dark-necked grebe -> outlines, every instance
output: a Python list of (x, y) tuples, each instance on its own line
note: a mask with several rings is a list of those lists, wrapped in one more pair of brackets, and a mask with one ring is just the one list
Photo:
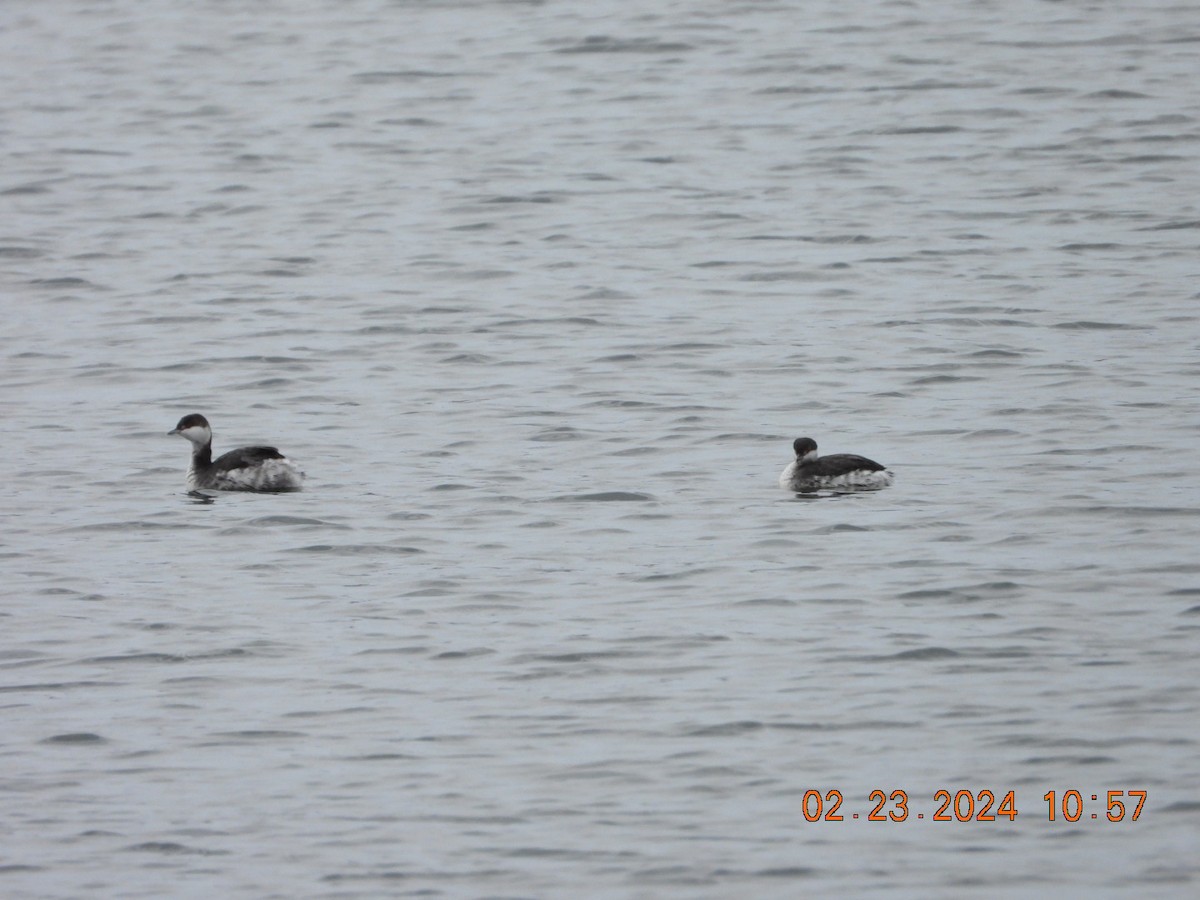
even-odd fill
[(216, 490), (272, 492), (296, 491), (301, 488), (304, 474), (274, 447), (244, 447), (230, 451), (213, 460), (212, 455), (212, 431), (204, 415), (191, 414), (183, 417), (169, 434), (179, 434), (191, 442), (193, 451), (186, 481), (190, 490)]
[(864, 457), (852, 454), (835, 454), (823, 457), (818, 455), (816, 442), (810, 438), (797, 438), (793, 445), (796, 458), (780, 475), (779, 481), (781, 488), (799, 492), (809, 492), (823, 489), (836, 490), (875, 490), (891, 485), (894, 475), (882, 465)]

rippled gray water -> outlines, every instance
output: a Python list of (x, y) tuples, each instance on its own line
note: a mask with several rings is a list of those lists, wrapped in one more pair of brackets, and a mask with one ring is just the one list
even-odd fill
[[(849, 3), (171, 2), (6, 4), (0, 12), (0, 233), (3, 564), (0, 659), (0, 894), (6, 897), (797, 897), (874, 892), (897, 896), (1194, 896), (1200, 877), (1198, 390), (1200, 230), (1200, 12), (1176, 3)], [(186, 496), (187, 444), (165, 432), (193, 410), (212, 420), (218, 449), (275, 442), (309, 472), (303, 494)], [(798, 435), (888, 463), (897, 484), (875, 494), (791, 497), (775, 485)], [(1015, 792), (1016, 820), (932, 822), (940, 790)], [(909, 792), (906, 822), (866, 822), (873, 789)], [(805, 821), (808, 790), (843, 792), (845, 821)], [(1149, 792), (1139, 821), (1106, 821), (1108, 790)], [(1080, 821), (1049, 820), (1043, 794), (1077, 789), (1085, 801)]]

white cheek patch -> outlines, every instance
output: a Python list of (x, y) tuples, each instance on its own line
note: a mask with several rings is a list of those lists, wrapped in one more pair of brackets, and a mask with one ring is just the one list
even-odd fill
[(181, 435), (193, 443), (203, 444), (208, 442), (211, 438), (211, 434), (210, 430), (201, 426), (191, 426), (178, 432)]

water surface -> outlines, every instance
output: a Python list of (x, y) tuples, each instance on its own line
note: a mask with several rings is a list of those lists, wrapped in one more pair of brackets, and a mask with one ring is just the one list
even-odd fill
[[(6, 897), (813, 896), (875, 892), (914, 897), (1191, 896), (1196, 886), (1200, 491), (1196, 479), (1200, 21), (1186, 5), (1049, 3), (659, 4), (296, 2), (30, 4), (1, 14), (0, 374), (3, 595), (0, 890)], [(184, 492), (187, 445), (165, 432), (193, 410), (212, 420), (218, 449), (274, 442), (309, 472), (305, 493), (196, 500)], [(799, 435), (889, 464), (897, 484), (872, 495), (793, 497), (775, 485)], [(1015, 820), (932, 822), (940, 789), (1015, 793)], [(874, 790), (909, 792), (907, 821), (866, 822)], [(1149, 792), (1139, 821), (1106, 821), (1108, 790)], [(808, 790), (842, 792), (844, 821), (805, 821)], [(1076, 790), (1085, 801), (1080, 821), (1049, 820), (1043, 794)]]

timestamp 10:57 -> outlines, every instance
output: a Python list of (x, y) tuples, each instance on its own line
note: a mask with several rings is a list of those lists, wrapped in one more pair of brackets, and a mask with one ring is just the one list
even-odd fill
[[(1123, 798), (1128, 794), (1128, 804), (1137, 801), (1130, 812), (1130, 821), (1138, 821), (1147, 797), (1147, 790), (1109, 790), (1106, 794), (1106, 818), (1112, 822), (1124, 821), (1127, 811), (1127, 801)], [(1048, 821), (1052, 822), (1056, 820), (1056, 813), (1061, 813), (1063, 819), (1070, 822), (1078, 822), (1084, 816), (1084, 798), (1078, 790), (1071, 789), (1063, 792), (1060, 801), (1053, 790), (1047, 792), (1043, 797), (1048, 806)], [(1092, 801), (1098, 800), (1098, 794), (1090, 795)], [(1097, 818), (1097, 814), (1092, 814), (1090, 818)]]
[[(941, 789), (934, 793), (932, 799), (938, 806), (929, 817), (932, 821), (985, 822), (1001, 819), (1015, 820), (1018, 814), (1015, 790), (1010, 790), (999, 797), (989, 789), (952, 791)], [(902, 822), (910, 819), (909, 794), (904, 790), (885, 791), (877, 789), (870, 792), (869, 799), (873, 806), (865, 816), (866, 821)], [(845, 799), (841, 791), (829, 790), (824, 793), (812, 788), (804, 793), (801, 811), (806, 821), (844, 821), (847, 816), (840, 811)], [(1138, 821), (1148, 794), (1145, 790), (1108, 790), (1105, 795), (1104, 818), (1111, 822)], [(1060, 794), (1053, 790), (1044, 793), (1049, 823), (1060, 818), (1069, 822), (1076, 822), (1085, 817), (1085, 798), (1079, 790), (1069, 789)], [(1100, 818), (1100, 810), (1086, 815), (1092, 821)], [(1099, 794), (1090, 794), (1090, 801), (1099, 801)], [(927, 817), (919, 811), (914, 818), (921, 820)], [(854, 813), (848, 817), (858, 821), (860, 814)]]

